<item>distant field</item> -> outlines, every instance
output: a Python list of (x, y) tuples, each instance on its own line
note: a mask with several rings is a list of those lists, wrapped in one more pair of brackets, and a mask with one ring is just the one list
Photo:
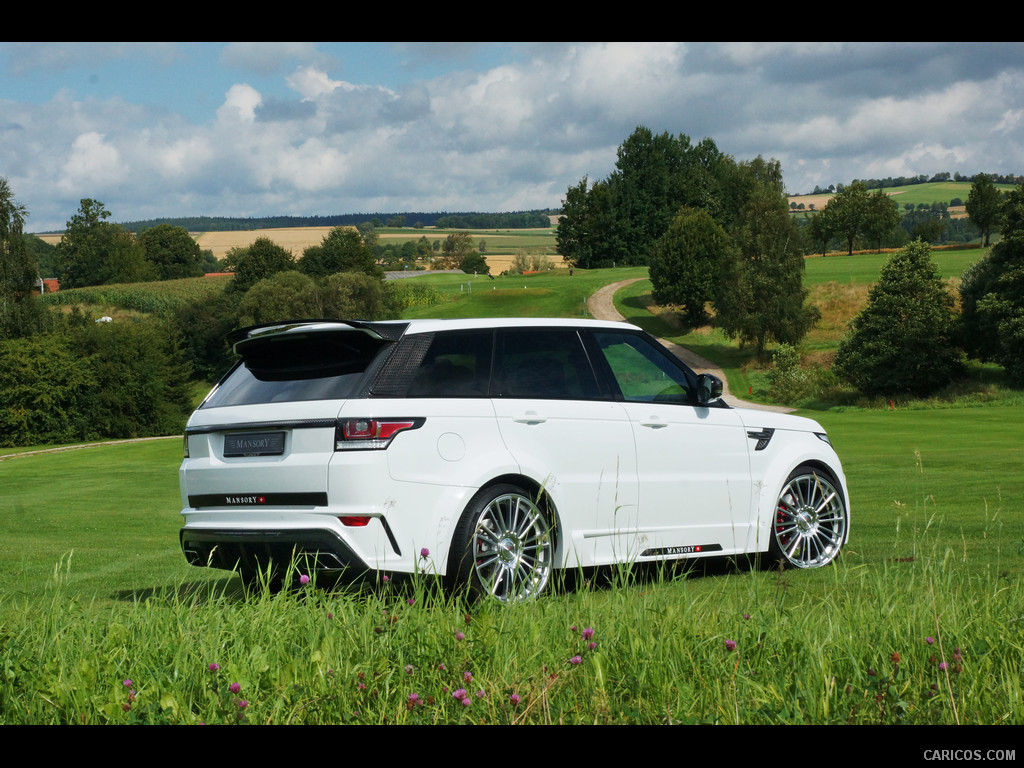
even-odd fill
[[(948, 203), (956, 197), (966, 202), (971, 190), (971, 184), (967, 182), (935, 182), (929, 183), (886, 188), (885, 192), (896, 199), (902, 211), (904, 205), (909, 204), (916, 206), (922, 203), (928, 205), (934, 202)], [(833, 195), (825, 194), (822, 195), (801, 195), (789, 196), (788, 201), (791, 203), (804, 204), (805, 208), (819, 210), (825, 207)], [(950, 212), (953, 217), (965, 216), (966, 213), (962, 207), (954, 207)], [(1005, 184), (996, 184), (997, 188), (1004, 192), (1012, 190), (1015, 185)]]

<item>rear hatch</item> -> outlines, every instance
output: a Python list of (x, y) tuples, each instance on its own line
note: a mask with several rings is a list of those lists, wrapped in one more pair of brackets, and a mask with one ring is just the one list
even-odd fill
[(190, 418), (186, 431), (186, 458), (181, 467), (182, 506), (194, 508), (266, 508), (322, 506), (327, 504), (328, 466), (334, 453), (336, 419), (346, 400), (363, 392), (365, 382), (396, 336), (400, 336), (406, 324), (370, 324), (320, 322), (270, 326), (238, 332), (234, 349), (242, 358)]

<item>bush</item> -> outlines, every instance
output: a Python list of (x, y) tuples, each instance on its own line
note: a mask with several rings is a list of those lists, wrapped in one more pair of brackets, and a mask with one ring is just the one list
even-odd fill
[(852, 320), (849, 332), (841, 340), (835, 361), (835, 371), (863, 393), (870, 396), (904, 394), (926, 396), (947, 385), (962, 369), (962, 355), (956, 343), (956, 321), (953, 298), (938, 275), (927, 244), (918, 239), (893, 256), (882, 269), (879, 281), (870, 292), (868, 306)]

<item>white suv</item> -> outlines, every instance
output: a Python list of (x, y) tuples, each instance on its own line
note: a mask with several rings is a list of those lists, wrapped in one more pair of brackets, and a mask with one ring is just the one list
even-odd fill
[(248, 580), (272, 562), (325, 571), (433, 572), (506, 602), (540, 594), (554, 568), (763, 552), (797, 567), (818, 567), (834, 561), (849, 534), (849, 511), (845, 474), (822, 428), (810, 419), (728, 407), (721, 399), (721, 380), (695, 374), (642, 330), (623, 323), (553, 319), (473, 319), (378, 322), (304, 321), (244, 329), (232, 338), (240, 360), (192, 415), (187, 427), (180, 483), (185, 524), (179, 539), (190, 564), (238, 570)]

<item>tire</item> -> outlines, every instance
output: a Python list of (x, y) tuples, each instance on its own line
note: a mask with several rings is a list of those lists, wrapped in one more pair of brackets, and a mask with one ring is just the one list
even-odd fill
[(550, 577), (554, 558), (555, 544), (549, 515), (542, 501), (540, 506), (532, 500), (528, 492), (514, 485), (497, 485), (481, 490), (471, 501), (456, 528), (448, 572), (453, 586), (467, 589), (473, 597), (491, 597), (506, 603), (518, 602), (535, 597), (545, 589)]
[(833, 477), (822, 470), (803, 464), (791, 473), (779, 495), (776, 505), (769, 552), (772, 559), (796, 568), (815, 568), (825, 566), (837, 558), (846, 538), (849, 518), (842, 492)]

